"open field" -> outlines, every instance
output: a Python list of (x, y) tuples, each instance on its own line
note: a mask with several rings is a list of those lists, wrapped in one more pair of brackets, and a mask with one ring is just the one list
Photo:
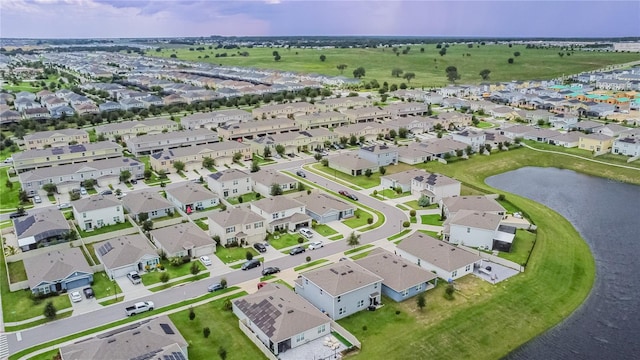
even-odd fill
[[(228, 50), (222, 49), (206, 49), (202, 51), (190, 51), (189, 47), (164, 49), (160, 53), (152, 49), (146, 53), (151, 56), (168, 57), (173, 53), (180, 59), (226, 65), (244, 66), (338, 76), (341, 72), (335, 67), (340, 64), (348, 65), (343, 75), (347, 77), (353, 77), (352, 71), (358, 67), (364, 67), (366, 71), (364, 81), (376, 80), (381, 84), (386, 81), (390, 84), (408, 83), (405, 79), (391, 76), (392, 68), (399, 68), (406, 72), (413, 72), (416, 76), (407, 85), (411, 87), (422, 87), (441, 86), (447, 83), (445, 69), (449, 66), (456, 66), (461, 77), (460, 83), (478, 83), (483, 81), (478, 72), (484, 69), (491, 70), (490, 81), (502, 81), (555, 78), (559, 76), (597, 69), (610, 65), (640, 60), (640, 55), (632, 53), (608, 53), (575, 51), (569, 56), (560, 57), (557, 49), (526, 49), (525, 46), (488, 45), (470, 48), (461, 44), (449, 46), (445, 56), (440, 56), (435, 44), (411, 45), (410, 53), (397, 56), (390, 48), (382, 49), (321, 49), (245, 48)], [(272, 54), (274, 50), (279, 52), (281, 60), (276, 63)], [(245, 57), (235, 54), (245, 51), (250, 55)], [(215, 57), (216, 53), (220, 54), (226, 52), (228, 57)], [(326, 55), (326, 62), (319, 61), (320, 55)], [(508, 58), (515, 58), (514, 64), (508, 64)], [(517, 51), (521, 53), (518, 58), (512, 54)]]

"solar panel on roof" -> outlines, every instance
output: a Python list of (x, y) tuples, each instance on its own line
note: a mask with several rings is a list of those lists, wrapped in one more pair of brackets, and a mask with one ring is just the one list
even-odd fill
[(64, 153), (64, 149), (62, 148), (52, 148), (51, 151), (53, 155), (59, 155)]
[(35, 223), (35, 216), (32, 215), (27, 217), (23, 220), (17, 219), (14, 221), (17, 234), (20, 235), (22, 234), (30, 227)]
[(100, 256), (103, 256), (114, 248), (112, 246), (110, 243), (111, 242), (107, 242), (99, 247), (98, 250), (98, 254), (99, 252)]
[(170, 335), (171, 334), (175, 334), (175, 333), (172, 328), (171, 328), (169, 324), (163, 323), (159, 323), (160, 326), (166, 334)]
[(73, 145), (69, 146), (69, 149), (71, 153), (82, 152), (82, 151), (86, 151), (86, 147), (82, 144), (76, 144), (78, 145)]

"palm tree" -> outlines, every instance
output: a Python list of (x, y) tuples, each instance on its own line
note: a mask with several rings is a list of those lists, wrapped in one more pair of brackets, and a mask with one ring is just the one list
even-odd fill
[(360, 241), (360, 234), (356, 234), (355, 232), (352, 232), (349, 236), (347, 240), (347, 244), (350, 246), (355, 247), (360, 244), (359, 239)]

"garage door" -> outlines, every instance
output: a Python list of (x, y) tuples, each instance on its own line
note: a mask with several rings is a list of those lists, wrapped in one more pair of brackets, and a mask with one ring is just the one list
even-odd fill
[(333, 221), (337, 221), (338, 219), (338, 214), (339, 213), (336, 212), (328, 214), (323, 217), (323, 221), (320, 223), (325, 223)]
[(89, 278), (82, 278), (69, 282), (67, 282), (66, 287), (67, 285), (67, 290), (71, 290), (77, 288), (86, 286), (90, 285), (90, 283)]
[(133, 266), (129, 266), (121, 268), (115, 269), (112, 271), (113, 275), (114, 278), (118, 278), (126, 276), (129, 272), (138, 270), (136, 266), (134, 264)]

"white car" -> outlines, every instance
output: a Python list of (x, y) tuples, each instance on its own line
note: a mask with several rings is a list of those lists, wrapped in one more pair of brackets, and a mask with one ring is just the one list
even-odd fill
[(211, 259), (207, 256), (202, 256), (199, 258), (202, 263), (206, 266), (211, 266), (212, 264)]
[(62, 204), (58, 204), (57, 207), (59, 209), (64, 209), (71, 208), (71, 205), (68, 203), (60, 203)]
[(86, 188), (82, 187), (80, 189), (80, 194), (82, 195), (86, 195), (88, 194)]
[(36, 195), (33, 197), (34, 203), (41, 203), (42, 201), (40, 196), (38, 195)]
[(70, 297), (71, 301), (75, 303), (76, 302), (80, 302), (82, 299), (82, 297), (79, 291), (75, 291), (70, 293)]
[(307, 238), (310, 239), (313, 237), (313, 232), (310, 230), (306, 228), (301, 228), (298, 232)]
[(310, 250), (313, 250), (318, 249), (323, 247), (323, 243), (321, 241), (317, 241), (312, 243), (308, 246), (309, 251)]

